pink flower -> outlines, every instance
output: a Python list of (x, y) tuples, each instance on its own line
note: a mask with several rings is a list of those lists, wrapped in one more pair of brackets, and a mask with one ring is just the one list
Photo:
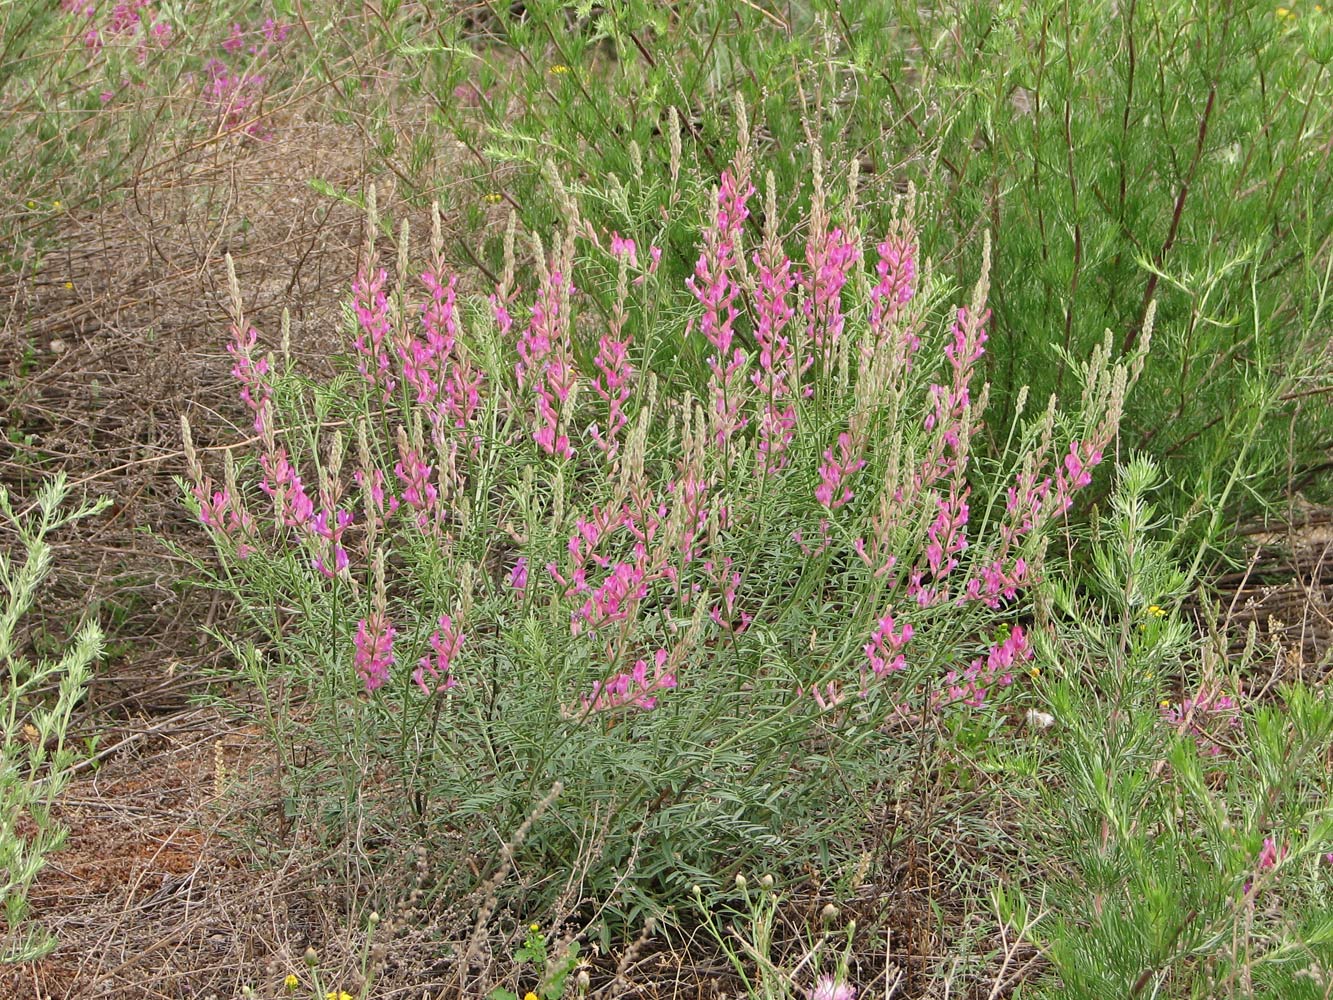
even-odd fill
[(877, 627), (870, 640), (863, 648), (868, 664), (876, 676), (905, 669), (906, 659), (902, 651), (911, 640), (914, 633), (913, 626), (909, 623), (905, 623), (895, 632), (896, 623), (892, 614), (886, 614), (877, 622)]
[(244, 35), (241, 25), (237, 23), (233, 23), (228, 38), (224, 40), (221, 44), (222, 49), (230, 55), (234, 55), (240, 52), (244, 44)]
[(647, 711), (656, 707), (658, 692), (675, 688), (677, 684), (675, 675), (665, 669), (668, 657), (666, 649), (659, 649), (654, 656), (654, 671), (650, 678), (647, 663), (641, 659), (636, 662), (631, 672), (619, 674), (605, 682), (594, 682), (591, 696), (583, 698), (583, 711), (589, 714), (617, 708), (636, 708)]
[(613, 232), (611, 236), (610, 252), (613, 256), (625, 258), (631, 267), (638, 267), (636, 242), (629, 238), (621, 237), (618, 232)]
[(1284, 844), (1280, 851), (1273, 837), (1269, 837), (1264, 839), (1262, 848), (1257, 860), (1256, 869), (1262, 871), (1274, 868), (1281, 857), (1285, 857), (1288, 851)]
[(944, 679), (947, 686), (944, 693), (936, 693), (933, 700), (938, 709), (955, 703), (978, 709), (983, 705), (988, 692), (993, 686), (1006, 687), (1012, 684), (1014, 667), (1032, 659), (1034, 654), (1027, 636), (1021, 625), (1015, 625), (1000, 643), (992, 644), (984, 660), (980, 658), (975, 659), (963, 671), (950, 671)]
[[(893, 236), (878, 245), (879, 260), (876, 269), (879, 281), (871, 290), (871, 328), (878, 340), (889, 334), (888, 326), (893, 323), (902, 309), (913, 297), (915, 290), (917, 247), (910, 237)], [(901, 348), (900, 359), (910, 368), (911, 355), (920, 347), (919, 339), (909, 333)]]
[(544, 452), (568, 459), (574, 457), (568, 434), (560, 433), (561, 411), (577, 379), (577, 373), (573, 365), (569, 326), (570, 319), (561, 306), (573, 287), (555, 261), (543, 275), (528, 327), (518, 342), (519, 363), (514, 367), (519, 388), (531, 387), (536, 399), (532, 438)]
[(599, 448), (612, 458), (619, 450), (618, 433), (630, 422), (622, 409), (631, 396), (630, 382), (635, 371), (628, 358), (629, 339), (616, 339), (610, 335), (603, 335), (599, 341), (599, 351), (594, 362), (599, 372), (592, 385), (599, 397), (608, 403), (608, 419), (605, 433), (595, 424), (591, 426), (590, 433)]
[(859, 443), (854, 442), (850, 434), (843, 432), (838, 437), (839, 456), (835, 459), (832, 447), (823, 453), (824, 463), (819, 468), (818, 473), (821, 480), (815, 491), (816, 498), (824, 507), (833, 510), (843, 506), (853, 498), (852, 488), (843, 485), (844, 480), (865, 467), (867, 461), (861, 456)]
[(373, 277), (360, 272), (353, 283), (353, 307), (359, 331), (354, 343), (354, 348), (360, 357), (359, 369), (363, 377), (370, 383), (381, 388), (384, 400), (388, 402), (396, 383), (389, 372), (390, 364), (387, 341), (391, 332), (388, 297), (384, 289), (387, 281), (387, 272), (381, 268)]
[(390, 669), (394, 663), (393, 642), (396, 632), (385, 613), (374, 612), (368, 618), (360, 620), (354, 641), (355, 655), (354, 660), (355, 668), (365, 684), (367, 692), (372, 692), (381, 686), (389, 677)]
[(755, 338), (759, 348), (759, 370), (751, 374), (751, 381), (762, 393), (763, 407), (760, 418), (758, 449), (766, 472), (771, 475), (781, 471), (788, 462), (786, 452), (794, 436), (797, 419), (794, 403), (799, 377), (793, 348), (785, 331), (796, 313), (789, 300), (795, 286), (790, 260), (784, 257), (772, 267), (756, 254), (755, 261), (758, 267)]
[[(445, 614), (438, 619), (438, 628), (431, 634), (429, 642), (434, 654), (422, 657), (413, 676), (415, 682), (425, 694), (439, 693), (456, 686), (457, 681), (451, 674), (452, 661), (459, 653), (466, 637), (460, 630), (456, 630), (449, 615)], [(428, 673), (431, 679), (430, 685), (425, 679)]]
[(1205, 685), (1192, 697), (1186, 697), (1177, 707), (1164, 702), (1160, 713), (1163, 721), (1176, 728), (1178, 732), (1192, 736), (1201, 753), (1207, 756), (1219, 756), (1223, 749), (1223, 737), (1226, 730), (1239, 728), (1242, 724), (1239, 705), (1236, 701), (1216, 688)]
[(855, 987), (845, 983), (838, 982), (833, 976), (825, 975), (819, 979), (813, 989), (806, 991), (810, 1000), (854, 1000), (856, 993)]
[(841, 294), (854, 266), (860, 257), (860, 250), (856, 243), (846, 237), (839, 227), (826, 234), (822, 244), (816, 241), (807, 244), (807, 254), (805, 315), (807, 319), (807, 334), (816, 348), (824, 353), (826, 360), (830, 360), (843, 331), (845, 319), (842, 311)]
[(528, 584), (528, 561), (526, 557), (520, 556), (516, 562), (510, 573), (510, 584), (512, 588), (520, 594), (524, 593)]
[(227, 351), (235, 358), (231, 372), (240, 385), (239, 397), (255, 415), (254, 424), (255, 431), (263, 435), (269, 414), (269, 405), (271, 390), (268, 383), (269, 365), (267, 358), (254, 359), (258, 336), (257, 331), (252, 328), (243, 333), (238, 326), (232, 325), (232, 341), (227, 344)]
[(647, 596), (648, 588), (643, 567), (633, 564), (622, 562), (615, 564), (603, 582), (572, 617), (571, 630), (573, 634), (581, 634), (585, 624), (591, 631), (596, 632), (607, 624), (628, 620), (637, 604)]
[(746, 202), (754, 190), (747, 177), (736, 177), (728, 170), (723, 172), (716, 198), (716, 213), (703, 233), (704, 247), (696, 264), (694, 276), (686, 281), (690, 291), (704, 308), (698, 327), (715, 352), (706, 360), (711, 372), (710, 383), (712, 402), (710, 417), (715, 443), (720, 446), (747, 424), (740, 412), (744, 395), (738, 382), (747, 360), (745, 352), (734, 344), (734, 324), (740, 313), (736, 304), (743, 287), (737, 280), (743, 262), (740, 245), (745, 221), (749, 214)]
[(405, 435), (399, 443), (400, 461), (396, 463), (394, 468), (395, 474), (404, 487), (403, 498), (409, 505), (420, 512), (419, 523), (424, 527), (429, 519), (429, 514), (436, 512), (439, 496), (438, 489), (432, 480), (433, 474), (432, 467), (421, 457), (417, 451), (407, 446)]

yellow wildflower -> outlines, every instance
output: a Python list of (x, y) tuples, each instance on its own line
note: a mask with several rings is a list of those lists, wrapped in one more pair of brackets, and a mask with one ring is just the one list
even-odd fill
[(562, 75), (567, 73), (571, 70), (567, 65), (561, 64), (555, 64), (550, 67), (549, 72), (553, 75)]
[(62, 208), (62, 202), (59, 200), (55, 200), (53, 203), (53, 208), (58, 211)]
[(72, 281), (64, 281), (64, 288), (67, 290), (72, 290), (74, 287)]
[(1040, 678), (1041, 673), (1040, 668), (1035, 666), (1029, 669), (1029, 675), (1034, 679)]
[(294, 974), (289, 973), (284, 980), (284, 986), (287, 991), (291, 992), (296, 990), (299, 985), (299, 978)]
[(484, 200), (489, 204), (499, 204), (503, 199), (501, 194), (494, 192), (484, 194)]
[(1277, 7), (1275, 13), (1279, 20), (1289, 20), (1295, 18), (1295, 12), (1285, 7)]
[(528, 991), (524, 996), (523, 1000), (539, 1000), (539, 999), (536, 993), (532, 991)]
[(536, 932), (540, 930), (540, 925), (535, 922), (531, 924), (529, 928), (531, 932)]
[(29, 200), (27, 203), (27, 209), (35, 209), (37, 204), (33, 201)]
[(1145, 613), (1147, 616), (1159, 619), (1165, 617), (1166, 611), (1162, 608), (1154, 604), (1147, 607)]
[(355, 998), (350, 994), (344, 991), (339, 990), (326, 993), (326, 1000), (355, 1000)]

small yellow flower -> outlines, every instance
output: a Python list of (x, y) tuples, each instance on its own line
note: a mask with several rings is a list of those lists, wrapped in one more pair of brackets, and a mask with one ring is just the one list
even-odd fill
[(344, 991), (339, 990), (326, 993), (326, 1000), (355, 1000), (355, 998), (350, 994)]
[(499, 204), (503, 199), (502, 195), (495, 192), (484, 194), (484, 201), (490, 204)]
[(289, 992), (295, 991), (299, 985), (299, 978), (294, 974), (289, 973), (284, 980), (284, 987)]
[(62, 202), (59, 200), (55, 200), (53, 203), (53, 208), (58, 211), (62, 208)]
[(1029, 674), (1031, 678), (1036, 679), (1040, 677), (1041, 673), (1040, 668), (1035, 666), (1029, 669)]
[(535, 922), (531, 924), (529, 928), (531, 932), (536, 932), (540, 930), (540, 925)]
[(523, 1000), (539, 1000), (539, 999), (536, 993), (529, 990), (524, 996)]
[(1147, 607), (1145, 613), (1147, 616), (1159, 619), (1165, 617), (1166, 611), (1162, 608), (1154, 604)]
[(1296, 18), (1295, 12), (1285, 7), (1277, 7), (1275, 13), (1279, 20), (1288, 20)]
[(1159, 702), (1160, 707), (1164, 709), (1170, 708), (1171, 704), (1169, 700), (1164, 699)]
[(549, 72), (553, 75), (562, 75), (568, 73), (570, 70), (568, 66), (563, 64), (555, 64), (550, 67)]
[(72, 281), (65, 281), (63, 287), (67, 290), (73, 290), (74, 286)]
[(27, 202), (27, 208), (31, 210), (36, 208), (36, 203), (31, 200)]

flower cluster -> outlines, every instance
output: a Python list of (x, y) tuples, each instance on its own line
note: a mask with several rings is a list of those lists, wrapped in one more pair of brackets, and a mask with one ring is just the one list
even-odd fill
[(951, 671), (945, 675), (945, 692), (936, 695), (936, 704), (960, 704), (972, 707), (981, 707), (989, 691), (996, 687), (1004, 688), (1012, 684), (1014, 668), (1032, 659), (1034, 654), (1027, 636), (1021, 625), (1014, 625), (1001, 641), (991, 645), (985, 657), (975, 659), (963, 671)]
[(118, 0), (114, 3), (99, 2), (99, 0), (62, 0), (62, 8), (68, 13), (83, 20), (83, 43), (88, 50), (95, 53), (101, 51), (106, 45), (130, 43), (136, 47), (138, 60), (141, 64), (147, 60), (150, 48), (167, 46), (172, 36), (172, 27), (155, 0)]
[(288, 24), (267, 18), (258, 29), (247, 30), (233, 22), (229, 35), (221, 44), (224, 55), (208, 60), (204, 67), (203, 102), (216, 113), (220, 129), (228, 131), (240, 128), (254, 138), (267, 138), (270, 134), (259, 110), (267, 80), (256, 68), (279, 46), (285, 41), (290, 31)]
[[(1116, 431), (1129, 370), (1099, 354), (1087, 371), (1083, 432), (1058, 444), (1054, 406), (1030, 433), (1006, 499), (971, 461), (987, 398), (972, 387), (988, 338), (989, 255), (970, 302), (955, 307), (943, 342), (923, 337), (927, 296), (910, 209), (897, 215), (868, 264), (854, 222), (829, 219), (818, 177), (800, 265), (787, 255), (773, 220), (780, 218), (770, 178), (763, 244), (746, 246), (753, 184), (744, 152), (720, 175), (687, 291), (695, 302), (687, 325), (707, 342), (698, 399), (637, 369), (653, 352), (630, 337), (629, 292), (656, 273), (660, 253), (613, 232), (608, 243), (617, 278), (613, 308), (604, 316), (577, 314), (576, 241), (604, 256), (607, 246), (589, 224), (577, 221), (547, 249), (534, 239), (535, 285), (526, 296), (515, 282), (512, 226), (502, 274), (488, 299), (497, 339), (473, 331), (456, 276), (445, 269), (437, 232), (432, 267), (419, 273), (421, 306), (412, 305), (404, 254), (395, 281), (372, 261), (351, 286), (360, 395), (352, 409), (357, 445), (350, 477), (360, 503), (345, 503), (341, 430), (307, 436), (318, 454), (302, 456), (273, 426), (275, 371), (238, 315), (230, 350), (239, 391), (259, 436), (260, 489), (273, 500), (272, 528), (245, 513), (236, 490), (215, 490), (199, 476), (194, 493), (206, 525), (247, 545), (296, 536), (319, 576), (346, 586), (361, 608), (351, 642), (353, 667), (369, 692), (384, 686), (403, 653), (417, 688), (430, 696), (456, 686), (474, 585), (502, 588), (503, 606), (532, 609), (548, 602), (567, 615), (576, 660), (614, 665), (583, 700), (583, 715), (616, 708), (650, 711), (678, 681), (677, 667), (705, 645), (744, 655), (751, 636), (769, 636), (788, 593), (762, 560), (801, 564), (815, 608), (842, 606), (829, 589), (835, 571), (873, 595), (873, 617), (848, 654), (810, 650), (846, 672), (803, 686), (823, 708), (839, 703), (859, 672), (861, 695), (910, 668), (908, 647), (958, 608), (1006, 614), (1038, 578), (1044, 530), (1089, 484)], [(980, 707), (1033, 655), (1025, 630), (1017, 625), (936, 684), (909, 684), (933, 708)], [(429, 586), (457, 590), (461, 605), (426, 617), (397, 603), (421, 581), (385, 586), (386, 566), (403, 573), (404, 554), (424, 544), (443, 561)], [(505, 559), (471, 533), (500, 529), (522, 548)], [(977, 642), (970, 631), (930, 639), (930, 653)], [(518, 499), (522, 518), (476, 508), (508, 495)]]
[(367, 692), (373, 692), (388, 680), (395, 658), (393, 647), (396, 631), (389, 621), (386, 614), (378, 611), (359, 621), (354, 641), (355, 654), (354, 661), (355, 669), (364, 682)]
[(749, 179), (748, 171), (724, 170), (716, 195), (711, 224), (704, 229), (704, 246), (687, 287), (704, 308), (697, 327), (714, 351), (708, 358), (711, 397), (710, 422), (714, 443), (720, 447), (735, 433), (746, 426), (747, 420), (741, 413), (745, 400), (742, 379), (747, 362), (747, 355), (735, 342), (735, 322), (739, 315), (738, 302), (743, 286), (741, 244), (745, 221), (749, 217), (748, 200), (755, 190)]
[(1226, 734), (1240, 728), (1242, 724), (1239, 703), (1217, 686), (1205, 684), (1196, 694), (1174, 704), (1168, 700), (1161, 703), (1161, 719), (1182, 734), (1192, 736), (1202, 755), (1219, 756), (1227, 744)]
[(658, 692), (675, 688), (677, 683), (675, 674), (667, 669), (668, 655), (667, 650), (659, 649), (654, 656), (654, 662), (651, 675), (646, 660), (637, 660), (631, 671), (619, 674), (606, 681), (595, 681), (590, 695), (584, 698), (582, 703), (584, 714), (600, 713), (619, 708), (635, 708), (643, 710), (650, 710), (656, 707)]
[[(422, 657), (412, 679), (425, 694), (443, 692), (455, 686), (458, 681), (451, 674), (452, 661), (459, 655), (466, 636), (455, 628), (451, 618), (447, 613), (438, 618), (437, 629), (430, 635), (429, 642), (432, 654)], [(427, 676), (431, 679), (428, 685)]]

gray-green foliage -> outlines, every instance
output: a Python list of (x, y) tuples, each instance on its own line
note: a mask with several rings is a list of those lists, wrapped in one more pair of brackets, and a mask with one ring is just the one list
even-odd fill
[(56, 944), (41, 928), (28, 921), (27, 893), (48, 856), (62, 846), (67, 831), (52, 819), (52, 807), (67, 784), (78, 753), (66, 743), (70, 720), (102, 648), (102, 634), (95, 622), (84, 624), (59, 659), (34, 659), (21, 653), (20, 624), (52, 566), (52, 550), (46, 539), (53, 531), (104, 509), (105, 499), (62, 510), (69, 491), (63, 476), (46, 483), (29, 509), (16, 514), (7, 491), (0, 486), (0, 515), (8, 536), (18, 541), (12, 555), (0, 550), (0, 585), (3, 589), (3, 603), (0, 607), (0, 675), (3, 679), (0, 709), (4, 740), (0, 744), (0, 901), (7, 929), (0, 936), (0, 963), (29, 960), (47, 953)]

